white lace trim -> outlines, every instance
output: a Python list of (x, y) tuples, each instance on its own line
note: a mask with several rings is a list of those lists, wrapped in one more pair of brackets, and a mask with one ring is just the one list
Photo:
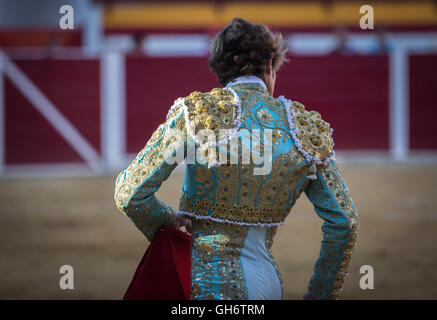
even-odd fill
[[(287, 99), (283, 96), (281, 96), (276, 99), (283, 103), (285, 107), (287, 115), (288, 122), (292, 137), (295, 142), (297, 148), (302, 154), (309, 163), (313, 162), (318, 165), (325, 165), (331, 161), (335, 156), (335, 152), (336, 151), (332, 150), (332, 154), (327, 158), (323, 160), (316, 156), (311, 155), (303, 149), (300, 141), (297, 136), (299, 129), (294, 127), (293, 120), (295, 114), (294, 110), (290, 108), (292, 101)], [(334, 145), (332, 135), (333, 129), (330, 129), (330, 139), (333, 148)]]
[(256, 226), (262, 227), (269, 226), (277, 226), (282, 225), (286, 222), (266, 223), (252, 223), (236, 221), (208, 216), (196, 214), (195, 213), (179, 210), (175, 212), (178, 215), (187, 215), (191, 217), (193, 217), (197, 219), (204, 219), (211, 220), (216, 222), (225, 223), (235, 224), (237, 225)]

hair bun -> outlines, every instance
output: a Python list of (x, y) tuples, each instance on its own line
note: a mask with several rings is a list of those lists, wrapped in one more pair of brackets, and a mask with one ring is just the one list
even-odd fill
[(285, 59), (286, 49), (281, 34), (272, 34), (267, 27), (250, 23), (241, 18), (233, 18), (232, 23), (219, 32), (212, 41), (210, 48), (211, 56), (208, 61), (211, 71), (216, 74), (220, 83), (224, 86), (230, 81), (241, 75), (256, 75), (261, 76), (268, 72), (270, 58), (276, 71)]

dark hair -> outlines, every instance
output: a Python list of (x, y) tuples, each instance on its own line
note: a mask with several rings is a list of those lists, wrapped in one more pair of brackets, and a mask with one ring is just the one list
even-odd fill
[(250, 23), (240, 18), (234, 18), (231, 24), (220, 31), (211, 42), (210, 49), (210, 56), (208, 63), (211, 71), (215, 73), (221, 85), (225, 85), (230, 81), (240, 76), (251, 75), (261, 76), (267, 73), (269, 60), (272, 59), (272, 66), (276, 71), (283, 62), (287, 60), (285, 56), (287, 50), (281, 34), (277, 33), (273, 34), (267, 27)]

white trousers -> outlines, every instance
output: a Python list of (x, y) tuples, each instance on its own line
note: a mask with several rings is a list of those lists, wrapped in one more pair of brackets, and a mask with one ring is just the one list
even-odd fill
[(278, 300), (282, 299), (282, 286), (277, 271), (275, 267), (275, 263), (272, 259), (266, 247), (266, 239), (268, 227), (260, 227), (250, 226), (243, 247), (241, 251), (240, 260), (248, 293), (248, 300)]

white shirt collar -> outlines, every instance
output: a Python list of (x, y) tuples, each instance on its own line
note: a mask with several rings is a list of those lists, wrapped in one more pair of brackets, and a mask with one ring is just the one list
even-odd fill
[(244, 83), (255, 83), (260, 84), (266, 91), (267, 89), (267, 88), (263, 80), (257, 76), (251, 75), (249, 76), (241, 76), (231, 81), (227, 84), (225, 88), (228, 88), (237, 84)]

